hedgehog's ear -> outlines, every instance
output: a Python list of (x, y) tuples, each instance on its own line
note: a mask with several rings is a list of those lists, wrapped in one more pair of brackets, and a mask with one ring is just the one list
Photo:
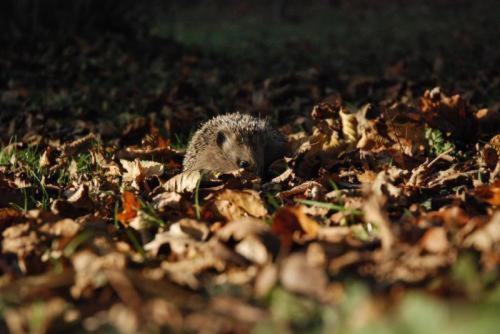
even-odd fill
[(227, 139), (225, 134), (221, 131), (220, 130), (217, 134), (216, 138), (216, 142), (218, 146), (222, 148), (222, 146)]

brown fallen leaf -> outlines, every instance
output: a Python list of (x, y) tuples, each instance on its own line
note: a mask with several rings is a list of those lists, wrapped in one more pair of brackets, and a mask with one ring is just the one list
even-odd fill
[(39, 161), (39, 167), (42, 168), (49, 167), (54, 164), (54, 148), (53, 148), (49, 146), (43, 153), (40, 158)]
[(39, 237), (35, 231), (31, 229), (31, 225), (29, 222), (19, 223), (9, 227), (3, 231), (2, 236), (3, 237), (2, 244), (2, 253), (11, 253), (16, 254), (20, 257), (23, 257), (35, 251), (40, 241)]
[(210, 232), (208, 227), (205, 223), (192, 219), (185, 218), (178, 221), (179, 227), (182, 232), (190, 236), (196, 240), (203, 241), (207, 240)]
[(500, 242), (500, 211), (497, 211), (493, 216), (489, 222), (482, 228), (474, 232), (467, 237), (464, 241), (464, 246), (468, 247), (472, 247), (482, 252), (491, 252)]
[(261, 297), (267, 295), (276, 284), (278, 280), (278, 275), (279, 273), (277, 265), (273, 264), (268, 264), (263, 267), (256, 278), (254, 287), (254, 291), (256, 296)]
[(430, 253), (422, 254), (420, 247), (405, 245), (400, 244), (396, 250), (390, 254), (385, 254), (382, 252), (372, 252), (373, 263), (369, 262), (365, 264), (361, 264), (358, 269), (362, 275), (373, 275), (377, 280), (390, 283), (399, 282), (416, 283), (431, 277), (435, 277), (444, 268), (446, 268), (456, 261), (456, 255), (454, 252), (440, 253)]
[(306, 255), (301, 253), (295, 253), (284, 259), (282, 263), (279, 277), (281, 282), (285, 288), (293, 292), (302, 294), (321, 299), (324, 297), (328, 282), (328, 278), (323, 268), (309, 263)]
[(220, 240), (224, 241), (228, 241), (232, 239), (239, 241), (250, 235), (261, 235), (269, 233), (272, 230), (269, 226), (260, 220), (252, 217), (245, 217), (233, 221), (227, 224), (217, 231), (216, 235)]
[(16, 209), (12, 208), (0, 208), (0, 231), (1, 231), (13, 223), (20, 220), (24, 215), (22, 212)]
[(271, 227), (260, 220), (250, 217), (245, 217), (238, 220), (230, 222), (217, 231), (216, 235), (219, 240), (231, 244), (235, 242), (237, 243), (234, 248), (235, 251), (247, 259), (253, 262), (261, 265), (267, 263), (278, 251), (279, 245), (279, 241), (271, 232)]
[(500, 134), (497, 134), (491, 138), (489, 143), (496, 151), (500, 156)]
[(264, 265), (272, 260), (272, 255), (270, 251), (266, 247), (262, 240), (256, 236), (248, 236), (237, 244), (234, 248), (236, 252), (252, 262), (260, 265)]
[(226, 189), (217, 194), (211, 202), (207, 203), (207, 207), (211, 208), (216, 214), (223, 217), (228, 221), (233, 221), (248, 216), (259, 218), (261, 218), (267, 215), (267, 210), (262, 200), (257, 192), (252, 190), (236, 190)]
[(164, 168), (163, 164), (152, 161), (141, 161), (138, 159), (131, 161), (126, 160), (122, 159), (120, 162), (126, 171), (123, 175), (123, 180), (126, 182), (130, 182), (133, 187), (139, 190), (143, 180), (155, 176), (160, 176), (164, 173)]
[(167, 192), (186, 193), (193, 193), (199, 183), (203, 179), (204, 172), (200, 170), (196, 170), (194, 171), (189, 171), (183, 172), (173, 177), (164, 183), (162, 186)]
[(84, 297), (90, 297), (95, 293), (95, 289), (105, 286), (109, 283), (107, 275), (107, 271), (123, 271), (127, 264), (127, 259), (124, 254), (113, 251), (101, 256), (95, 254), (89, 250), (84, 250), (76, 253), (70, 258), (75, 272), (75, 281), (70, 290), (72, 296), (77, 299)]
[(139, 328), (140, 322), (137, 311), (142, 304), (136, 304), (119, 303), (115, 303), (107, 312), (107, 318), (106, 320), (116, 328), (118, 332), (128, 334), (137, 333)]
[(75, 222), (73, 219), (65, 218), (52, 223), (48, 223), (41, 226), (39, 230), (42, 232), (55, 236), (60, 236), (68, 238), (76, 235), (80, 230), (82, 226)]
[(380, 232), (380, 237), (382, 245), (382, 249), (386, 253), (390, 252), (394, 243), (395, 243), (396, 239), (391, 227), (391, 223), (387, 215), (383, 210), (383, 202), (385, 201), (383, 196), (374, 194), (371, 194), (365, 201), (363, 208), (364, 213), (366, 222), (372, 223), (377, 226)]
[[(179, 309), (173, 302), (164, 299), (159, 297), (155, 297), (147, 301), (146, 302), (142, 309), (143, 316), (148, 322), (153, 323), (160, 326), (168, 327), (172, 328), (174, 332), (180, 332), (182, 328), (183, 324), (183, 319), (182, 314)], [(158, 293), (153, 295), (158, 296)], [(154, 284), (158, 282), (152, 282)]]
[(469, 141), (475, 138), (478, 125), (477, 119), (468, 105), (460, 95), (447, 96), (442, 92), (440, 87), (435, 87), (434, 89), (425, 91), (423, 96), (419, 101), (419, 106), (427, 123), (433, 128), (437, 128), (447, 135), (460, 140)]
[(181, 200), (182, 200), (182, 196), (179, 194), (175, 192), (163, 192), (153, 197), (153, 203), (152, 201), (153, 208), (160, 211), (164, 210), (168, 208), (175, 209), (179, 209)]
[(489, 185), (480, 186), (476, 188), (475, 192), (477, 196), (490, 204), (495, 207), (496, 207), (500, 206), (500, 180), (496, 180), (493, 184)]
[(306, 193), (307, 197), (315, 199), (319, 198), (322, 195), (326, 193), (326, 189), (323, 185), (318, 182), (314, 181), (307, 181), (303, 183), (288, 190), (277, 193), (276, 196), (280, 199), (284, 199), (295, 195), (302, 194)]
[(449, 247), (449, 243), (446, 234), (446, 230), (441, 227), (434, 227), (429, 229), (428, 229), (420, 240), (420, 246), (426, 251), (432, 253), (442, 253), (447, 251)]
[(272, 232), (279, 236), (285, 245), (289, 245), (293, 239), (294, 234), (298, 232), (300, 234), (312, 238), (316, 237), (318, 235), (319, 225), (315, 220), (307, 216), (301, 209), (301, 207), (281, 207), (276, 213), (273, 219)]
[(65, 144), (61, 147), (62, 157), (71, 157), (77, 154), (78, 153), (89, 149), (93, 143), (97, 140), (96, 136), (92, 133), (89, 134), (83, 137), (73, 141)]

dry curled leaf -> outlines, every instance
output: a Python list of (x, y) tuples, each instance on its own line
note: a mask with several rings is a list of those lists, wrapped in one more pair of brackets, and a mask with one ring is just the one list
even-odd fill
[(175, 192), (164, 192), (157, 195), (153, 198), (153, 200), (152, 204), (155, 209), (160, 211), (164, 210), (168, 208), (178, 209), (179, 208), (182, 197), (181, 195)]
[(133, 161), (130, 161), (122, 159), (120, 162), (126, 171), (123, 175), (123, 180), (126, 182), (131, 182), (132, 186), (139, 190), (141, 184), (144, 179), (149, 178), (155, 176), (161, 176), (164, 171), (164, 165), (153, 161), (141, 161), (137, 159)]
[(124, 191), (122, 195), (122, 199), (123, 211), (117, 214), (117, 219), (123, 224), (127, 226), (130, 220), (137, 216), (137, 213), (141, 206), (137, 198), (133, 193), (128, 191)]
[(69, 143), (64, 144), (61, 148), (62, 155), (65, 157), (71, 157), (75, 155), (80, 152), (82, 152), (89, 149), (93, 143), (97, 140), (96, 136), (92, 133), (89, 134), (83, 137), (73, 141)]
[(242, 190), (244, 191), (226, 189), (216, 195), (214, 199), (210, 204), (210, 206), (215, 213), (223, 217), (228, 221), (232, 221), (237, 220), (243, 217), (250, 216), (258, 218), (262, 218), (267, 214), (267, 210), (262, 200), (256, 191), (250, 190)]
[(205, 172), (201, 170), (195, 170), (193, 171), (186, 171), (179, 174), (166, 181), (162, 186), (167, 192), (186, 193), (194, 192), (197, 186), (202, 180), (205, 174)]

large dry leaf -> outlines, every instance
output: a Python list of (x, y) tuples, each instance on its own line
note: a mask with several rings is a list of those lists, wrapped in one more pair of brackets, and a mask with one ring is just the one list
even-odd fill
[(123, 180), (126, 182), (131, 182), (132, 186), (138, 189), (140, 188), (140, 185), (144, 179), (155, 176), (161, 176), (164, 171), (164, 165), (153, 161), (141, 161), (138, 159), (131, 161), (125, 160), (123, 159), (119, 161), (127, 172), (123, 175)]
[(237, 220), (243, 217), (250, 216), (258, 218), (261, 218), (267, 215), (267, 210), (262, 200), (256, 191), (250, 190), (242, 190), (244, 191), (227, 189), (217, 194), (211, 204), (217, 214), (223, 217), (228, 221), (232, 221)]
[(305, 254), (297, 253), (289, 256), (283, 261), (280, 273), (280, 280), (285, 288), (293, 292), (303, 294), (321, 299), (324, 295), (328, 284), (328, 278), (323, 268), (310, 264)]
[(164, 210), (168, 208), (178, 209), (180, 207), (180, 203), (182, 199), (181, 195), (175, 192), (167, 192), (169, 191), (158, 194), (153, 199), (153, 200), (152, 204), (155, 209), (160, 211)]
[(163, 184), (163, 188), (168, 192), (185, 193), (190, 193), (194, 191), (201, 180), (203, 178), (204, 172), (200, 170), (193, 171), (189, 171), (183, 172), (173, 177)]

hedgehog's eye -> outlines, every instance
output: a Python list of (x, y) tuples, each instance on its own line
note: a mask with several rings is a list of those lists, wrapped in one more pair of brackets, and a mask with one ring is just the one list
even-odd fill
[(245, 169), (249, 167), (250, 165), (248, 161), (243, 160), (239, 162), (239, 167)]

